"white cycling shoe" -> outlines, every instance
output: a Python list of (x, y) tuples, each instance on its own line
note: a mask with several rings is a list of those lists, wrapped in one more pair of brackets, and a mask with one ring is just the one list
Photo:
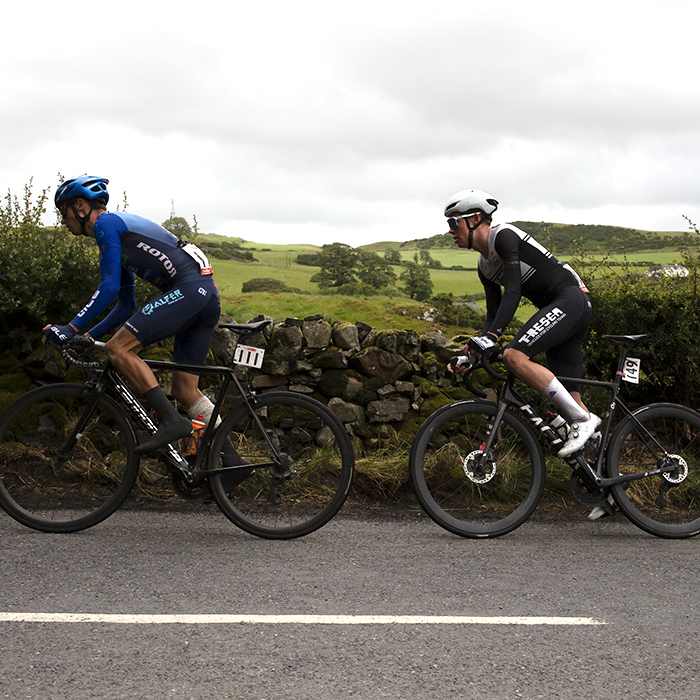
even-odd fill
[(615, 509), (614, 501), (611, 495), (608, 495), (606, 501), (601, 506), (597, 506), (593, 508), (588, 516), (588, 520), (594, 521), (604, 517), (614, 515)]
[(581, 450), (590, 437), (596, 432), (601, 423), (601, 419), (594, 414), (590, 413), (587, 421), (576, 421), (570, 427), (569, 437), (566, 443), (558, 452), (558, 456), (562, 458), (567, 457), (576, 452)]

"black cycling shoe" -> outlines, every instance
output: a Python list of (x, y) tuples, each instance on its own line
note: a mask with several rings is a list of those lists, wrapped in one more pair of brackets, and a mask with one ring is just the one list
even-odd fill
[(176, 441), (192, 434), (192, 422), (186, 418), (178, 416), (177, 420), (173, 421), (161, 421), (160, 425), (157, 431), (150, 439), (136, 447), (134, 451), (139, 455), (147, 454)]
[[(255, 473), (255, 469), (251, 468), (249, 469), (242, 469), (232, 470), (221, 475), (221, 479), (224, 489), (227, 494), (231, 492), (239, 485)], [(248, 464), (252, 464), (247, 460), (243, 459), (238, 453), (229, 437), (226, 437), (223, 444), (222, 455), (222, 467), (230, 467)]]

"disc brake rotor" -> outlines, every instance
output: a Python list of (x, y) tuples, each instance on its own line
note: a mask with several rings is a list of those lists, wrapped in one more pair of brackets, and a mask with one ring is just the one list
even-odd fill
[(496, 463), (492, 458), (482, 459), (484, 454), (480, 449), (472, 452), (464, 459), (463, 466), (463, 470), (466, 476), (473, 482), (479, 484), (483, 484), (488, 482), (493, 479), (496, 474)]
[(673, 472), (667, 472), (662, 474), (663, 478), (669, 482), (669, 483), (676, 484), (680, 483), (685, 480), (688, 475), (689, 471), (687, 462), (679, 455), (669, 455), (664, 461), (662, 466), (666, 466), (669, 460), (673, 463), (676, 468)]

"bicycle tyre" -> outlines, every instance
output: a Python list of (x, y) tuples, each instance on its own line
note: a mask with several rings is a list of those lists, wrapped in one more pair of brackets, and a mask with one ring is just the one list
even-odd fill
[[(629, 520), (646, 532), (664, 538), (686, 538), (700, 534), (700, 413), (681, 405), (661, 403), (648, 405), (636, 410), (633, 415), (668, 453), (682, 459), (687, 466), (687, 474), (681, 478), (681, 471), (671, 473), (671, 480), (682, 479), (677, 483), (672, 483), (662, 475), (651, 476), (629, 483), (611, 487), (611, 492), (618, 507)], [(658, 448), (650, 441), (632, 417), (628, 416), (618, 426), (611, 438), (607, 454), (607, 475), (611, 477), (656, 469), (662, 457)]]
[(277, 450), (291, 459), (295, 472), (284, 477), (279, 468), (255, 465), (271, 461), (271, 450), (245, 405), (238, 406), (225, 417), (217, 430), (211, 447), (209, 468), (219, 468), (223, 440), (229, 436), (240, 455), (255, 467), (255, 473), (227, 494), (222, 473), (210, 476), (211, 491), (218, 506), (231, 521), (248, 533), (268, 539), (290, 539), (306, 535), (318, 529), (334, 517), (346, 500), (354, 473), (354, 454), (349, 435), (337, 417), (321, 403), (313, 398), (291, 392), (272, 392), (256, 397), (255, 410)]
[(55, 384), (31, 390), (13, 402), (0, 416), (0, 506), (13, 518), (24, 525), (44, 532), (69, 533), (92, 527), (112, 514), (126, 499), (137, 477), (139, 460), (134, 454), (135, 436), (129, 418), (114, 400), (104, 395), (100, 397), (87, 422), (67, 454), (59, 457), (78, 421), (95, 393), (81, 384)]
[(409, 463), (409, 475), (416, 496), (423, 509), (438, 525), (457, 535), (470, 538), (485, 538), (501, 536), (515, 529), (528, 519), (537, 507), (543, 491), (545, 478), (545, 463), (541, 447), (527, 422), (507, 409), (498, 429), (498, 436), (492, 448), (492, 458), (482, 474), (473, 460), (479, 457), (491, 423), (497, 411), (497, 404), (488, 401), (468, 400), (446, 405), (431, 415), (420, 428), (413, 443)]

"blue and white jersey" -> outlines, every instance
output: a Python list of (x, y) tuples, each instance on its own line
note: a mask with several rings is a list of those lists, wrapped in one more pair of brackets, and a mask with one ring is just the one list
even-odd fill
[[(183, 243), (163, 227), (147, 219), (133, 214), (116, 212), (103, 214), (98, 217), (94, 227), (95, 239), (100, 251), (100, 266), (101, 282), (91, 300), (76, 316), (71, 323), (81, 332), (98, 317), (118, 296), (119, 318), (124, 317), (128, 308), (135, 308), (135, 293), (134, 274), (157, 287), (162, 292), (166, 292), (187, 278), (193, 276), (212, 274), (211, 267), (205, 255), (195, 245)], [(102, 327), (100, 335), (107, 331)]]

